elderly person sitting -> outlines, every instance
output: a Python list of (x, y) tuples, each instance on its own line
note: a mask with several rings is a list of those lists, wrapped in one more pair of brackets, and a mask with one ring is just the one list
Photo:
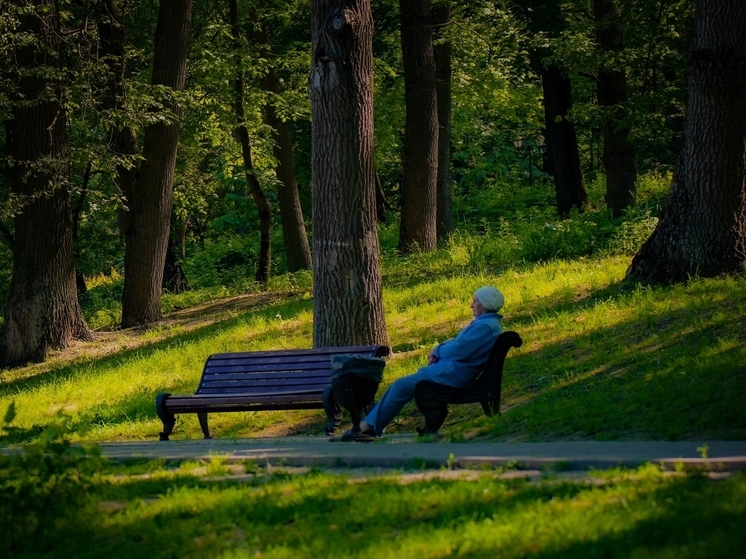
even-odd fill
[(361, 440), (367, 437), (380, 436), (385, 428), (406, 404), (413, 400), (415, 385), (423, 379), (454, 387), (464, 387), (471, 383), (486, 364), (495, 341), (502, 331), (502, 316), (497, 313), (504, 305), (504, 295), (492, 286), (485, 286), (475, 291), (471, 305), (474, 320), (458, 333), (456, 338), (444, 342), (436, 346), (428, 356), (428, 365), (421, 368), (414, 374), (397, 379), (360, 424), (361, 433), (346, 432), (342, 438)]

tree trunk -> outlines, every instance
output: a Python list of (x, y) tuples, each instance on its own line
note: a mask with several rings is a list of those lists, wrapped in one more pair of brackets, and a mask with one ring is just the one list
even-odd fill
[(0, 336), (0, 367), (44, 360), (50, 348), (64, 348), (74, 339), (91, 340), (91, 335), (82, 316), (77, 297), (73, 248), (71, 200), (68, 188), (68, 149), (65, 111), (61, 104), (60, 88), (47, 76), (56, 74), (59, 57), (58, 47), (59, 23), (50, 3), (42, 2), (20, 17), (20, 29), (35, 39), (33, 44), (16, 48), (19, 75), (18, 90), (11, 97), (11, 120), (8, 124), (9, 152), (13, 161), (10, 178), (12, 194), (19, 198), (20, 206), (16, 212), (12, 279), (2, 332)]
[(258, 210), (260, 225), (260, 246), (258, 267), (255, 277), (256, 282), (266, 289), (269, 278), (271, 265), (271, 208), (268, 200), (257, 178), (253, 160), (252, 148), (248, 129), (245, 123), (244, 98), (244, 84), (243, 63), (240, 51), (240, 30), (238, 17), (237, 0), (229, 0), (229, 15), (232, 37), (232, 45), (234, 57), (234, 110), (237, 122), (237, 127), (236, 131), (241, 148), (243, 164), (249, 190)]
[[(530, 54), (531, 63), (537, 73), (541, 76), (544, 98), (545, 130), (549, 167), (554, 177), (558, 212), (561, 216), (567, 214), (573, 207), (583, 211), (587, 203), (587, 193), (580, 165), (577, 140), (574, 124), (568, 117), (573, 105), (570, 79), (552, 59), (553, 54), (550, 48), (534, 49)], [(512, 0), (511, 7), (518, 16), (526, 21), (529, 33), (554, 38), (560, 37), (567, 25), (562, 9), (562, 0)]]
[[(451, 93), (451, 58), (452, 46), (450, 40), (445, 37), (439, 37), (433, 47), (436, 72), (436, 80), (438, 129), (437, 203), (437, 237), (438, 241), (447, 239), (453, 230), (452, 199), (450, 169), (451, 113), (452, 104)], [(449, 22), (451, 15), (451, 1), (437, 5), (433, 10), (433, 25), (441, 31)]]
[[(265, 122), (273, 131), (273, 154), (277, 160), (275, 171), (278, 181), (278, 201), (288, 269), (291, 272), (312, 268), (311, 252), (306, 230), (300, 200), (290, 130), (286, 122), (277, 115), (274, 101), (270, 99), (265, 108)], [(273, 68), (270, 67), (263, 80), (263, 88), (273, 94), (280, 94), (282, 90), (280, 82)], [(265, 22), (262, 26), (262, 41), (269, 44), (269, 34)]]
[(76, 278), (76, 288), (79, 297), (86, 295), (88, 290), (84, 275), (78, 266), (80, 255), (77, 245), (78, 245), (80, 218), (85, 202), (85, 200), (88, 190), (88, 186), (92, 169), (92, 164), (90, 161), (84, 174), (82, 187), (77, 201), (72, 208), (72, 232), (74, 252), (74, 259), (76, 263), (76, 268), (75, 272)]
[(361, 344), (389, 345), (383, 309), (379, 246), (375, 208), (373, 116), (373, 63), (372, 46), (373, 22), (369, 0), (312, 0), (312, 72), (310, 82), (312, 114), (313, 239), (314, 279), (314, 347), (322, 347)]
[(430, 0), (400, 0), (401, 38), (405, 87), (406, 115), (403, 148), (403, 173), (401, 189), (401, 205), (399, 250), (405, 253), (413, 250), (432, 251), (437, 247), (437, 224), (438, 126), (437, 97), (430, 8)]
[(182, 293), (188, 291), (190, 288), (186, 275), (181, 265), (179, 256), (180, 248), (176, 237), (172, 233), (169, 238), (164, 267), (164, 272), (162, 284), (163, 289), (172, 293)]
[(570, 79), (554, 63), (544, 68), (541, 56), (536, 61), (542, 80), (544, 99), (546, 141), (548, 154), (551, 159), (554, 173), (557, 208), (559, 215), (566, 215), (573, 207), (583, 211), (587, 203), (588, 196), (580, 165), (576, 132), (573, 122), (567, 118), (572, 108), (572, 92)]
[[(602, 112), (603, 154), (602, 159), (606, 176), (606, 202), (615, 217), (621, 216), (624, 210), (635, 205), (636, 197), (636, 156), (634, 144), (629, 139), (630, 127), (624, 120), (624, 110), (623, 105), (627, 100), (627, 81), (625, 69), (612, 69), (603, 64), (598, 74), (597, 93), (599, 106)], [(596, 24), (598, 46), (602, 53), (618, 53), (623, 50), (623, 37), (618, 3), (614, 0), (594, 0), (594, 12)]]
[[(102, 101), (103, 108), (113, 112), (126, 110), (125, 74), (126, 70), (126, 36), (124, 23), (126, 16), (127, 2), (121, 3), (117, 0), (107, 0), (98, 6), (100, 11), (97, 20), (97, 28), (100, 40), (101, 56), (107, 60), (109, 74), (108, 89)], [(118, 211), (118, 223), (121, 236), (125, 239), (126, 233), (132, 226), (132, 214), (126, 210), (128, 203), (132, 198), (132, 187), (139, 177), (140, 164), (135, 158), (140, 152), (137, 135), (131, 126), (120, 124), (112, 127), (108, 149), (121, 159), (117, 166), (117, 186), (125, 208)]]
[[(145, 130), (142, 163), (138, 180), (134, 182), (126, 201), (128, 214), (125, 220), (125, 257), (124, 290), (122, 302), (122, 328), (158, 321), (162, 318), (160, 302), (164, 268), (169, 235), (173, 193), (173, 178), (178, 144), (180, 108), (175, 101), (169, 100), (164, 103), (175, 114), (173, 119), (149, 125)], [(152, 82), (178, 92), (184, 89), (192, 9), (192, 0), (161, 0), (155, 36)]]
[(628, 274), (631, 279), (647, 284), (684, 281), (693, 276), (711, 277), (746, 270), (746, 102), (746, 4), (741, 0), (701, 0), (698, 5), (689, 65), (689, 92), (683, 147), (669, 196), (656, 229), (632, 261)]

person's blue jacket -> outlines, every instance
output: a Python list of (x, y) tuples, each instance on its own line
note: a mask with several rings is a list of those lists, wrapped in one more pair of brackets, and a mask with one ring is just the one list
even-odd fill
[(470, 324), (463, 328), (455, 338), (444, 342), (435, 347), (432, 353), (439, 361), (426, 368), (439, 377), (436, 381), (453, 386), (463, 386), (471, 382), (478, 372), (482, 370), (488, 359), (492, 348), (497, 338), (502, 333), (502, 316), (494, 312), (486, 312), (473, 320)]

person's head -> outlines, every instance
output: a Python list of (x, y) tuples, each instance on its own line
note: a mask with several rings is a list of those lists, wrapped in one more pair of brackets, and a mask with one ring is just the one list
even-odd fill
[(504, 306), (504, 296), (499, 290), (491, 286), (483, 286), (475, 291), (471, 307), (475, 318), (487, 312), (497, 312)]

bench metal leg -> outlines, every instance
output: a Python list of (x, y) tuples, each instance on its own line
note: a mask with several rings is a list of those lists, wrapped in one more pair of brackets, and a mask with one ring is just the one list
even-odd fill
[(205, 439), (210, 439), (212, 438), (209, 432), (208, 419), (208, 414), (205, 412), (198, 412), (197, 414), (201, 429), (202, 429)]
[(488, 394), (487, 397), (479, 401), (486, 416), (501, 415), (500, 406), (500, 393), (498, 388), (497, 394)]
[(323, 407), (327, 416), (327, 424), (325, 428), (325, 435), (333, 435), (341, 425), (342, 415), (342, 410), (340, 405), (336, 401), (333, 394), (332, 386), (330, 385), (323, 390), (322, 399)]
[(159, 440), (164, 441), (168, 441), (169, 437), (173, 430), (175, 425), (175, 418), (174, 414), (168, 413), (165, 409), (165, 400), (171, 395), (167, 393), (162, 393), (157, 395), (156, 400), (156, 411), (158, 416), (161, 420), (164, 427), (163, 431), (159, 433)]
[(441, 400), (440, 395), (441, 387), (437, 384), (430, 381), (419, 381), (415, 387), (415, 401), (416, 405), (425, 418), (425, 428), (418, 428), (418, 433), (423, 434), (436, 434), (446, 419), (448, 412), (448, 407), (447, 403)]

